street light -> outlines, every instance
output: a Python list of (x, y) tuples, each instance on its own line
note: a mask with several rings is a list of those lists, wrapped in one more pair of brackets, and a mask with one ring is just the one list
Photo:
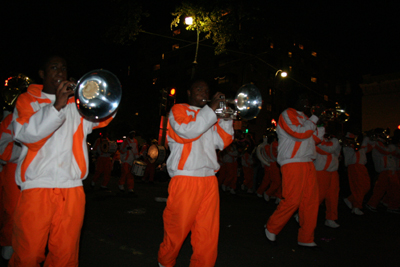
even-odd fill
[(287, 72), (284, 71), (280, 69), (281, 70), (279, 70), (275, 73), (275, 77), (278, 77), (276, 76), (280, 73), (282, 78), (286, 78), (287, 76)]
[[(197, 64), (197, 59), (199, 43), (199, 30), (197, 26), (198, 25), (195, 25), (196, 29), (197, 37), (196, 49), (194, 61), (194, 62), (192, 63)], [(185, 20), (185, 24), (188, 25), (192, 25), (194, 24), (193, 19), (193, 17), (186, 17)]]

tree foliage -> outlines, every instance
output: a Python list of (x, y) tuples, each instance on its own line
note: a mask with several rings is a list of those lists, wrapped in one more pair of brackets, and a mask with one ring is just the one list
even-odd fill
[(224, 0), (202, 0), (193, 2), (187, 1), (183, 2), (172, 14), (174, 18), (171, 23), (171, 30), (179, 25), (182, 19), (186, 17), (193, 17), (193, 24), (185, 26), (187, 30), (197, 30), (201, 33), (205, 33), (204, 38), (213, 40), (213, 43), (216, 44), (215, 51), (217, 55), (225, 52), (230, 44), (242, 48), (246, 46), (251, 38), (252, 31), (245, 28), (249, 25), (252, 24), (261, 19), (258, 15), (257, 8), (251, 4), (245, 3), (241, 0), (232, 0), (228, 1)]

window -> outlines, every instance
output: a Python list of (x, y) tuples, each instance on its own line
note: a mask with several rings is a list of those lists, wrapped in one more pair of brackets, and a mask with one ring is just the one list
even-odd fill
[(271, 104), (268, 103), (266, 106), (267, 111), (272, 111), (272, 107)]
[(304, 50), (304, 46), (300, 44), (299, 45), (299, 49)]
[(311, 82), (316, 83), (317, 82), (317, 78), (315, 77), (311, 77)]
[(288, 52), (288, 57), (291, 58), (292, 56), (292, 52)]
[(153, 85), (155, 85), (158, 79), (159, 78), (153, 78)]
[(273, 49), (274, 48), (274, 44), (272, 43), (270, 43), (270, 48)]
[(270, 87), (269, 91), (269, 95), (272, 95), (272, 89)]
[(289, 70), (291, 73), (292, 69), (292, 66), (289, 66)]
[(324, 101), (328, 101), (328, 96), (326, 95), (324, 95)]
[(315, 51), (311, 52), (311, 54), (312, 56), (317, 57), (317, 52), (313, 52)]
[(173, 31), (173, 36), (179, 35), (181, 33), (180, 29), (177, 29)]

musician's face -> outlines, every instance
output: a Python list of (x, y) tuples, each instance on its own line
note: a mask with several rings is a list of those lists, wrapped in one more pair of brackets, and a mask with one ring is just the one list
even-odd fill
[(39, 73), (40, 76), (43, 80), (43, 91), (50, 94), (55, 94), (57, 90), (58, 87), (62, 81), (67, 80), (67, 66), (66, 62), (63, 58), (56, 56), (49, 59), (44, 68), (44, 70), (40, 70)]
[(207, 83), (203, 81), (198, 81), (193, 84), (191, 89), (186, 92), (188, 92), (189, 104), (195, 106), (199, 107), (203, 107), (207, 104), (207, 100), (209, 100), (209, 88)]

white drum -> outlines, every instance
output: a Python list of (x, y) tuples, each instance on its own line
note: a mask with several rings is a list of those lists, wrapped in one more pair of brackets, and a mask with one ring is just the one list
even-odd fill
[(148, 165), (144, 162), (140, 161), (134, 161), (134, 163), (131, 170), (131, 173), (136, 176), (144, 176), (145, 170), (147, 166)]

